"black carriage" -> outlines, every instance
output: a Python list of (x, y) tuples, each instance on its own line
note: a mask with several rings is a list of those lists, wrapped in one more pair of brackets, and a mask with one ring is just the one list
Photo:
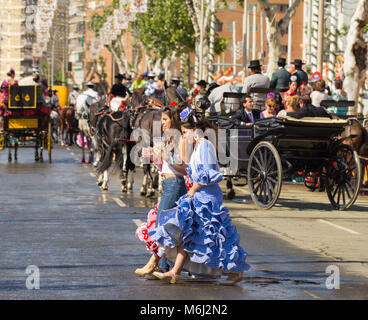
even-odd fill
[(345, 144), (338, 137), (349, 123), (349, 120), (331, 120), (327, 118), (304, 118), (300, 120), (289, 117), (284, 118), (271, 118), (259, 120), (250, 128), (242, 127), (234, 131), (231, 141), (238, 141), (238, 170), (246, 170), (250, 194), (255, 204), (264, 209), (270, 209), (277, 203), (282, 187), (283, 180), (289, 179), (302, 171), (304, 178), (312, 174), (324, 184), (330, 201), (333, 207), (338, 210), (344, 210), (350, 208), (356, 201), (362, 181), (362, 169), (358, 154), (349, 146)]
[[(42, 113), (41, 108), (47, 108), (43, 106), (43, 94), (40, 86), (10, 86), (8, 90), (9, 92), (9, 99), (7, 102), (7, 113), (4, 117), (4, 127), (2, 132), (0, 132), (0, 150), (7, 148), (9, 149), (8, 161), (11, 162), (11, 149), (15, 149), (15, 160), (17, 160), (17, 150), (19, 147), (26, 148), (35, 148), (36, 152), (35, 161), (43, 160), (42, 157), (43, 150), (47, 150), (49, 162), (52, 162), (51, 154), (52, 148), (52, 126), (50, 118), (47, 114)], [(40, 155), (38, 155), (38, 149), (40, 149)]]

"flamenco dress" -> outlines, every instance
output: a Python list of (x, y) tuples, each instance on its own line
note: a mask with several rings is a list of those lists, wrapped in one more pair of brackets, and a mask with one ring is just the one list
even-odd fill
[(193, 152), (187, 171), (194, 183), (198, 183), (203, 186), (192, 197), (185, 195), (178, 200), (177, 207), (169, 210), (161, 211), (156, 228), (148, 231), (149, 239), (159, 246), (160, 250), (164, 252), (168, 260), (173, 264), (177, 255), (177, 248), (180, 244), (188, 255), (184, 265), (184, 269), (194, 275), (203, 276), (220, 276), (224, 273), (232, 272), (236, 273), (243, 272), (249, 269), (249, 265), (245, 262), (247, 254), (239, 244), (240, 238), (235, 226), (232, 225), (228, 209), (222, 203), (223, 196), (219, 183), (224, 179), (219, 170), (215, 149), (211, 142), (204, 140)]

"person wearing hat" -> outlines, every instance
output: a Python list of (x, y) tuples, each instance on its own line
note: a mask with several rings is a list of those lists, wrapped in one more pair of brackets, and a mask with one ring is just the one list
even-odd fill
[(207, 82), (205, 80), (201, 80), (196, 83), (196, 85), (197, 87), (191, 90), (190, 95), (191, 95), (193, 100), (195, 99), (197, 95), (201, 93), (205, 93), (206, 92)]
[(207, 87), (207, 83), (205, 80), (201, 80), (195, 84), (198, 86), (192, 91), (192, 95), (193, 107), (197, 112), (202, 113), (206, 110), (203, 110), (207, 100), (208, 102), (208, 107), (210, 106), (210, 102), (208, 100)]
[(297, 80), (298, 89), (304, 82), (306, 86), (308, 83), (308, 74), (303, 70), (302, 69), (303, 61), (300, 59), (295, 59), (295, 61), (291, 63), (294, 64), (296, 71), (292, 74), (295, 75), (298, 77), (298, 82)]
[[(100, 98), (97, 91), (95, 89), (95, 84), (91, 81), (87, 83), (87, 85), (88, 89), (83, 92), (82, 94), (88, 97), (89, 97), (88, 101), (96, 100), (99, 101), (100, 99)], [(90, 103), (89, 104), (90, 106)]]
[(76, 85), (73, 86), (73, 91), (69, 94), (68, 99), (68, 104), (69, 106), (74, 108), (76, 106), (76, 102), (79, 95), (79, 87)]
[(146, 75), (148, 76), (148, 73), (146, 72), (143, 73), (138, 75), (136, 79), (132, 84), (132, 91), (135, 92), (144, 92), (147, 88), (147, 83), (145, 79)]
[(174, 91), (175, 89), (178, 96), (179, 94), (180, 99), (182, 102), (186, 102), (189, 95), (186, 89), (180, 85), (181, 81), (180, 78), (176, 77), (175, 77), (171, 79), (171, 84), (169, 88), (174, 88)]
[(288, 87), (291, 75), (285, 68), (286, 64), (286, 59), (280, 57), (278, 61), (278, 65), (279, 69), (275, 72), (272, 75), (270, 86), (270, 88), (278, 90)]
[(152, 97), (154, 93), (156, 88), (155, 83), (155, 74), (153, 72), (149, 72), (147, 76), (148, 79), (147, 84), (147, 88), (145, 92), (145, 95), (148, 97)]
[[(115, 87), (114, 92), (119, 92), (119, 93), (121, 97), (126, 97), (126, 96), (128, 93), (130, 97), (132, 94), (125, 84), (126, 84), (126, 75), (122, 74), (117, 74), (115, 77), (115, 83), (116, 89)], [(110, 93), (112, 93), (111, 91)]]
[(233, 92), (235, 91), (233, 86), (231, 82), (228, 82), (220, 86), (216, 83), (211, 83), (209, 86), (208, 90), (210, 93), (208, 97), (209, 101), (210, 101), (211, 105), (208, 111), (210, 113), (218, 113), (222, 112), (221, 105), (223, 101), (223, 96), (225, 92)]
[(51, 109), (56, 109), (56, 110), (60, 108), (60, 105), (59, 96), (57, 95), (58, 91), (57, 89), (52, 89), (51, 98), (50, 96)]
[[(262, 74), (261, 70), (261, 66), (259, 60), (252, 60), (248, 67), (251, 71), (249, 76), (244, 79), (242, 93), (250, 94), (250, 88), (270, 88), (270, 80), (267, 76)], [(266, 94), (253, 93), (253, 102), (256, 109), (263, 110), (265, 106)]]
[(261, 111), (257, 109), (254, 109), (254, 105), (252, 97), (248, 95), (247, 95), (241, 100), (241, 104), (243, 107), (236, 111), (236, 112), (231, 118), (232, 121), (239, 126), (249, 126), (253, 125), (256, 121), (260, 119), (261, 115)]

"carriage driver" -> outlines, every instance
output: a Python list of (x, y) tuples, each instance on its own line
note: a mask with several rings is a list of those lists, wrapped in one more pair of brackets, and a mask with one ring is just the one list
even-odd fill
[(88, 114), (88, 110), (91, 104), (92, 104), (99, 101), (100, 99), (99, 95), (98, 95), (97, 91), (94, 90), (95, 86), (96, 85), (92, 82), (88, 82), (87, 85), (88, 89), (78, 96), (76, 102), (76, 119), (80, 119), (82, 114), (85, 110)]
[(253, 98), (248, 95), (246, 95), (244, 99), (240, 102), (243, 107), (236, 111), (236, 113), (232, 116), (231, 120), (238, 125), (242, 126), (247, 125), (245, 126), (250, 126), (254, 124), (255, 122), (256, 121), (260, 119), (260, 113), (261, 113), (258, 109), (254, 109), (253, 106)]

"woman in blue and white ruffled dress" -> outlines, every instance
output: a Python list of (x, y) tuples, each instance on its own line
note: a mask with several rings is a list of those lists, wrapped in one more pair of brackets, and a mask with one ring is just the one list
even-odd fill
[(158, 244), (165, 253), (168, 260), (175, 263), (172, 269), (167, 273), (154, 272), (153, 275), (162, 280), (170, 280), (171, 283), (175, 283), (183, 269), (194, 275), (207, 276), (220, 276), (224, 273), (229, 274), (226, 282), (235, 283), (243, 280), (243, 272), (249, 269), (249, 265), (245, 261), (247, 254), (239, 244), (239, 235), (229, 216), (229, 210), (222, 204), (223, 196), (219, 183), (224, 179), (219, 170), (216, 150), (213, 144), (205, 138), (203, 132), (212, 127), (208, 121), (200, 114), (194, 115), (189, 110), (182, 113), (182, 132), (185, 139), (194, 139), (195, 147), (187, 171), (194, 183), (192, 189), (185, 195), (179, 199), (175, 208), (161, 212), (159, 219), (158, 227), (149, 233), (150, 238)]

